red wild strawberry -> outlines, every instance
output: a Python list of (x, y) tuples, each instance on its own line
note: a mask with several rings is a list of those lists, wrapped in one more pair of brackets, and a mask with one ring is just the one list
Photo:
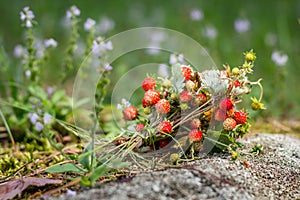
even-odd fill
[(149, 90), (145, 92), (144, 97), (142, 101), (143, 107), (151, 106), (157, 103), (160, 99), (160, 95), (158, 91), (154, 90)]
[(136, 131), (140, 132), (144, 129), (145, 125), (140, 123), (136, 125)]
[(190, 121), (190, 125), (191, 127), (197, 129), (198, 127), (199, 129), (201, 125), (201, 121), (197, 118), (195, 118)]
[(136, 119), (138, 115), (138, 113), (137, 108), (133, 106), (128, 106), (130, 107), (125, 108), (123, 112), (124, 119), (129, 121), (132, 120)]
[(221, 110), (222, 109), (224, 111), (230, 110), (233, 106), (233, 103), (231, 99), (229, 98), (225, 98), (220, 102), (219, 106)]
[(156, 110), (159, 114), (167, 114), (170, 110), (170, 104), (166, 99), (162, 99), (160, 100), (155, 104)]
[(142, 88), (146, 91), (151, 90), (149, 89), (154, 89), (156, 86), (156, 82), (153, 78), (147, 77), (149, 78), (145, 78), (142, 83)]
[(192, 71), (190, 67), (185, 66), (181, 66), (181, 69), (185, 78), (185, 80), (190, 80), (190, 79), (192, 75)]
[(192, 142), (197, 142), (201, 141), (201, 140), (203, 137), (203, 135), (201, 131), (197, 129), (194, 129), (189, 132), (189, 137)]
[(158, 130), (161, 132), (167, 133), (171, 133), (172, 131), (172, 124), (171, 123), (167, 121), (165, 121), (161, 122), (158, 126)]
[(236, 87), (239, 87), (241, 84), (239, 80), (235, 80), (233, 84), (235, 88)]
[(199, 94), (197, 94), (195, 98), (195, 102), (197, 106), (201, 106), (203, 104), (207, 101), (207, 98), (205, 94), (201, 93)]
[(187, 91), (182, 91), (180, 94), (180, 101), (183, 102), (188, 102), (192, 99), (192, 95)]
[(237, 111), (236, 113), (235, 111), (234, 118), (236, 120), (237, 124), (242, 124), (246, 123), (247, 119), (247, 116), (245, 112), (241, 111)]
[(214, 119), (218, 121), (224, 121), (226, 118), (227, 117), (225, 112), (223, 110), (219, 109), (215, 111), (217, 112), (214, 113)]
[(223, 122), (223, 126), (224, 130), (230, 131), (234, 129), (235, 128), (237, 123), (236, 122), (233, 118), (229, 118), (225, 119), (225, 121)]

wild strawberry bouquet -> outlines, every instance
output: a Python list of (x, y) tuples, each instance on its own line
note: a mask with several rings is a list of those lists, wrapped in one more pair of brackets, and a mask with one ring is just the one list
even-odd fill
[(170, 77), (159, 77), (151, 76), (145, 77), (141, 85), (144, 91), (144, 96), (140, 101), (141, 105), (134, 106), (124, 99), (121, 106), (124, 119), (126, 122), (122, 136), (114, 140), (114, 144), (118, 145), (125, 144), (126, 148), (129, 148), (137, 152), (149, 153), (150, 152), (161, 152), (160, 150), (164, 149), (164, 154), (168, 153), (173, 161), (181, 158), (188, 159), (192, 158), (200, 152), (222, 151), (226, 149), (233, 150), (240, 144), (236, 141), (247, 133), (250, 126), (249, 121), (249, 115), (245, 108), (241, 108), (239, 104), (243, 101), (244, 95), (250, 93), (253, 85), (258, 85), (260, 89), (261, 93), (259, 98), (252, 97), (252, 110), (266, 109), (261, 102), (263, 90), (260, 80), (254, 82), (248, 81), (248, 75), (252, 73), (256, 56), (252, 50), (243, 54), (245, 59), (243, 64), (237, 67), (231, 67), (225, 64), (223, 70), (206, 70), (201, 72), (196, 70), (191, 66), (175, 63), (171, 68), (172, 73)]

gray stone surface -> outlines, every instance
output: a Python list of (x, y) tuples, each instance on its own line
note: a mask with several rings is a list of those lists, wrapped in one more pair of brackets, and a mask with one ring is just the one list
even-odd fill
[[(180, 199), (184, 200), (189, 199), (246, 199), (300, 199), (300, 140), (292, 136), (273, 134), (260, 134), (241, 140), (249, 151), (255, 144), (262, 144), (264, 147), (264, 153), (256, 157), (247, 156), (236, 161), (232, 161), (228, 154), (223, 154), (209, 155), (199, 160), (188, 163), (181, 168), (171, 168), (160, 171), (144, 172), (131, 177), (126, 177), (108, 182), (102, 183), (95, 188), (89, 190), (78, 192), (76, 196), (66, 197), (61, 197), (60, 199), (107, 199), (116, 200), (139, 199), (161, 199), (163, 200)], [(246, 158), (251, 167), (247, 168), (243, 162)]]

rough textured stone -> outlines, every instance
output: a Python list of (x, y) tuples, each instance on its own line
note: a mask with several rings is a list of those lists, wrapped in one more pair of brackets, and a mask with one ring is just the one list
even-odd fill
[[(62, 197), (59, 199), (110, 199), (114, 200), (139, 199), (164, 199), (168, 200), (175, 199), (276, 199), (300, 199), (300, 192), (299, 188), (300, 184), (300, 140), (288, 135), (259, 134), (242, 140), (248, 151), (256, 144), (262, 144), (264, 147), (264, 151), (261, 155), (254, 157), (249, 156), (243, 157), (236, 161), (232, 161), (229, 154), (218, 154), (205, 156), (199, 160), (188, 163), (181, 168), (166, 169), (162, 171), (154, 171), (141, 173), (122, 181), (118, 180), (102, 183), (93, 189), (79, 192), (77, 196), (69, 197)], [(244, 163), (246, 159), (251, 167), (247, 168)]]

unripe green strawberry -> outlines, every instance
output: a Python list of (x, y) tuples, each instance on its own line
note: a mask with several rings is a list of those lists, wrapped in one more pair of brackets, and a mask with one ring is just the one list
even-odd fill
[(165, 121), (161, 122), (158, 126), (158, 130), (161, 132), (166, 133), (171, 133), (172, 131), (172, 125), (171, 123), (167, 121)]
[(226, 118), (224, 122), (223, 121), (223, 126), (224, 130), (230, 131), (234, 129), (235, 128), (237, 123), (236, 122), (233, 118)]
[(232, 74), (237, 76), (237, 74), (238, 76), (240, 72), (239, 68), (236, 67), (232, 69)]
[(149, 115), (151, 112), (151, 108), (149, 107), (145, 107), (144, 109), (144, 113), (147, 115)]
[(181, 102), (185, 102), (184, 103), (188, 102), (192, 99), (192, 95), (187, 91), (183, 91), (180, 93), (180, 97), (179, 97)]
[(142, 88), (146, 91), (151, 90), (149, 89), (154, 89), (156, 86), (156, 82), (153, 78), (147, 77), (149, 78), (145, 78), (142, 83)]
[(138, 115), (138, 113), (137, 108), (133, 106), (128, 106), (130, 107), (125, 108), (123, 112), (124, 119), (129, 121), (132, 120), (136, 119)]
[(189, 137), (192, 142), (197, 142), (201, 141), (201, 140), (203, 137), (203, 135), (201, 131), (197, 129), (194, 129), (189, 132)]
[(155, 104), (156, 110), (159, 114), (167, 114), (170, 110), (170, 104), (166, 99), (162, 99), (160, 100)]
[(143, 107), (151, 106), (157, 103), (160, 99), (160, 93), (158, 91), (154, 90), (149, 89), (151, 90), (146, 91), (144, 95), (144, 97), (142, 101)]
[(235, 111), (234, 118), (236, 120), (237, 124), (242, 124), (246, 123), (247, 119), (247, 116), (245, 112), (241, 111), (237, 111), (236, 113)]

